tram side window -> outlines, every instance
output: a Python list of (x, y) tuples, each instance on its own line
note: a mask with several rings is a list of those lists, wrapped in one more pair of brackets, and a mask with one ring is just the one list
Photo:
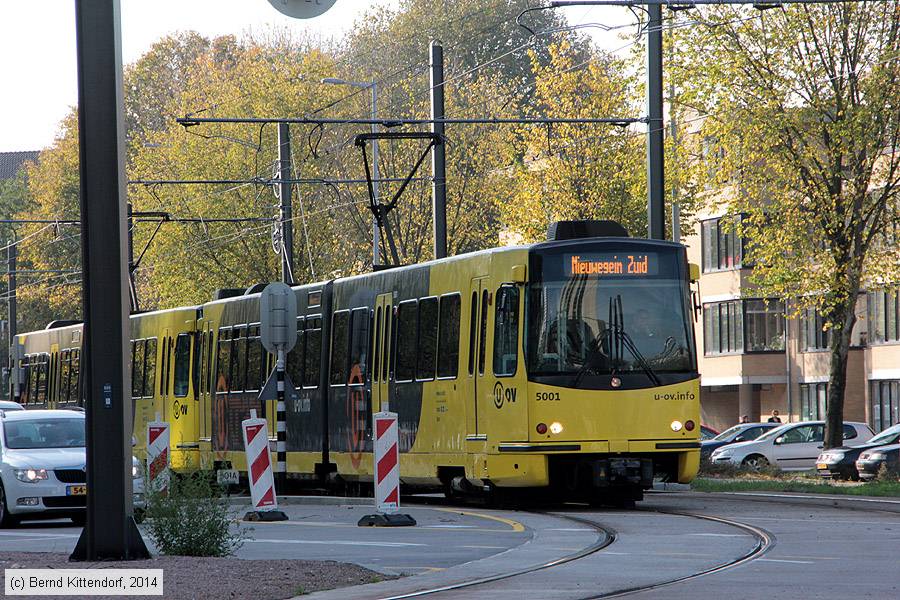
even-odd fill
[(389, 306), (385, 308), (384, 317), (384, 338), (381, 343), (382, 364), (381, 379), (382, 382), (388, 382), (391, 374), (391, 346), (390, 342), (392, 338), (394, 322), (392, 315), (392, 308)]
[(77, 403), (80, 405), (80, 398), (79, 394), (80, 390), (80, 364), (79, 362), (80, 350), (74, 348), (71, 353), (70, 363), (69, 392), (69, 401)]
[(143, 397), (153, 397), (155, 394), (155, 389), (157, 357), (157, 349), (158, 341), (156, 338), (146, 339)]
[(29, 401), (30, 403), (34, 403), (38, 402), (38, 389), (40, 366), (38, 355), (32, 355), (30, 361), (30, 378)]
[(359, 380), (354, 379), (354, 383), (363, 383), (366, 378), (369, 360), (368, 352), (369, 346), (369, 340), (370, 318), (368, 309), (362, 308), (352, 310), (351, 319), (350, 364), (351, 372), (349, 377), (354, 377), (353, 370), (357, 366), (359, 370)]
[(42, 404), (47, 401), (48, 366), (48, 363), (45, 358), (45, 355), (40, 355), (40, 361), (38, 371), (38, 378), (36, 399), (37, 403)]
[(132, 398), (140, 398), (144, 396), (144, 360), (145, 340), (132, 341)]
[(488, 307), (488, 291), (483, 289), (481, 300), (481, 314), (480, 329), (479, 350), (478, 369), (479, 375), (483, 375), (484, 373), (486, 350), (486, 337), (487, 329)]
[(517, 368), (518, 346), (519, 308), (519, 289), (514, 286), (502, 286), (496, 293), (493, 363), (494, 374), (498, 376), (510, 376), (515, 375)]
[(320, 379), (322, 347), (322, 340), (321, 317), (308, 317), (305, 324), (304, 339), (305, 344), (304, 357), (303, 387), (318, 387)]
[(246, 390), (256, 391), (260, 389), (262, 374), (264, 370), (263, 365), (264, 356), (263, 349), (260, 339), (260, 332), (258, 324), (249, 328), (249, 334), (247, 342), (247, 365)]
[(474, 375), (475, 357), (475, 352), (477, 332), (478, 302), (478, 293), (476, 291), (472, 293), (471, 300), (469, 345), (468, 368), (469, 375)]
[[(297, 340), (293, 349), (287, 354), (286, 361), (286, 371), (292, 382), (295, 388), (301, 387), (303, 383), (304, 348), (305, 342), (304, 321), (303, 317), (298, 317), (297, 322)], [(264, 372), (263, 379), (268, 375)]]
[(373, 343), (371, 355), (373, 363), (372, 374), (372, 380), (378, 382), (380, 378), (381, 368), (381, 346), (382, 324), (382, 307), (378, 306), (375, 311)]
[(439, 314), (437, 298), (425, 298), (419, 301), (418, 323), (417, 368), (416, 377), (420, 380), (429, 380), (434, 379), (436, 358)]
[(226, 393), (230, 391), (231, 375), (231, 329), (224, 328), (219, 330), (219, 335), (217, 361), (216, 390), (217, 393)]
[(437, 377), (442, 378), (456, 378), (458, 373), (459, 350), (460, 314), (460, 294), (453, 294), (440, 297), (440, 309), (437, 366)]
[(341, 385), (347, 383), (348, 379), (348, 371), (347, 364), (349, 348), (349, 322), (350, 312), (345, 310), (337, 312), (333, 315), (332, 330), (330, 381), (331, 385)]
[(400, 382), (413, 380), (415, 376), (416, 352), (417, 304), (416, 300), (399, 303), (396, 322), (397, 331), (395, 336), (396, 342), (395, 381)]
[(70, 357), (71, 351), (67, 349), (60, 352), (59, 365), (60, 363), (60, 373), (58, 397), (58, 401), (61, 403), (66, 403), (70, 402), (69, 394), (68, 380), (70, 373)]
[(235, 330), (236, 337), (232, 349), (233, 354), (232, 363), (232, 380), (231, 391), (242, 391), (246, 389), (245, 380), (247, 369), (247, 327), (243, 327)]
[(186, 397), (188, 394), (190, 381), (189, 377), (190, 361), (190, 336), (186, 333), (182, 333), (177, 336), (175, 344), (174, 369), (174, 387), (173, 392), (176, 397)]

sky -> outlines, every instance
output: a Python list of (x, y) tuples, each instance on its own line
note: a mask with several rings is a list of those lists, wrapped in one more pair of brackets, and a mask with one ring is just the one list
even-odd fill
[[(77, 102), (74, 0), (0, 0), (0, 79), (3, 83), (0, 95), (0, 152), (22, 150), (38, 150), (52, 144), (61, 120)], [(296, 20), (282, 15), (265, 0), (121, 0), (122, 54), (124, 64), (134, 62), (157, 40), (174, 31), (194, 30), (208, 37), (285, 27), (298, 32), (308, 30), (325, 39), (341, 37), (366, 10), (376, 5), (398, 6), (400, 0), (338, 0), (328, 12), (314, 19)], [(620, 24), (632, 22), (633, 17), (623, 8), (578, 7), (564, 10), (570, 23), (591, 23)], [(607, 33), (594, 39), (602, 47), (611, 50), (623, 44), (615, 35)]]

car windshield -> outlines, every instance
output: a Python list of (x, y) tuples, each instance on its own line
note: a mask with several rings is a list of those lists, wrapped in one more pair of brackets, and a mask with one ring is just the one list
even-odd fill
[(900, 437), (900, 424), (897, 424), (879, 433), (868, 441), (869, 444), (889, 444), (896, 443)]
[(7, 448), (12, 449), (76, 448), (85, 446), (85, 420), (73, 418), (60, 418), (58, 419), (37, 419), (6, 421), (4, 425), (4, 435)]
[(791, 429), (791, 425), (782, 425), (774, 428), (762, 435), (758, 437), (755, 441), (763, 441), (775, 438), (783, 434), (787, 430)]
[(712, 439), (718, 441), (726, 441), (730, 440), (732, 436), (736, 435), (742, 428), (739, 424), (724, 431)]

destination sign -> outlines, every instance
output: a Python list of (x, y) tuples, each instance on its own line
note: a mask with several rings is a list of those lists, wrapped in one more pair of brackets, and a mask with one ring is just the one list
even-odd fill
[(563, 272), (569, 276), (587, 275), (600, 276), (608, 275), (621, 276), (653, 276), (658, 274), (658, 256), (654, 253), (608, 253), (602, 254), (593, 253), (580, 255), (564, 255)]

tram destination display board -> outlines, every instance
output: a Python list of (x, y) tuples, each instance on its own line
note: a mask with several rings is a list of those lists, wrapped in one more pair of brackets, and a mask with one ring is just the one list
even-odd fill
[(595, 276), (602, 276), (606, 275), (639, 277), (646, 276), (656, 276), (659, 272), (659, 258), (656, 253), (648, 252), (639, 252), (631, 253), (627, 252), (613, 253), (597, 253), (569, 254), (563, 255), (563, 274), (572, 277), (584, 275)]

